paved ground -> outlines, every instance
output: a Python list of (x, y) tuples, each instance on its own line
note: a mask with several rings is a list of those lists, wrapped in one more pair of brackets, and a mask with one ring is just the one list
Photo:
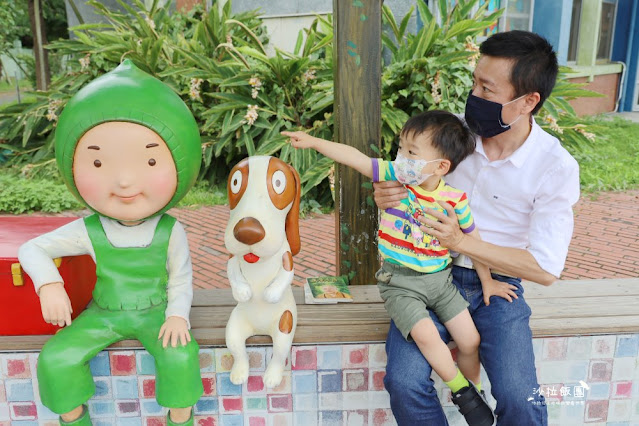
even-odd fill
[(617, 113), (614, 115), (617, 115), (623, 118), (639, 123), (639, 111), (634, 111), (636, 112), (625, 112)]
[[(580, 279), (625, 278), (639, 276), (639, 191), (601, 193), (596, 195), (584, 195), (575, 207), (575, 227), (565, 269), (560, 279)], [(193, 209), (173, 209), (169, 212), (182, 222), (188, 234), (194, 271), (194, 285), (199, 288), (228, 287), (226, 275), (226, 264), (228, 254), (224, 246), (224, 233), (228, 216), (228, 205)], [(335, 218), (333, 214), (324, 214), (300, 221), (301, 251), (295, 258), (295, 283), (302, 284), (306, 277), (335, 273)], [(69, 216), (85, 216), (85, 212), (65, 212), (60, 215)]]
[[(596, 196), (585, 195), (575, 207), (575, 230), (562, 279), (589, 279), (639, 276), (639, 270), (639, 191), (618, 193), (603, 193)], [(228, 206), (200, 208), (196, 210), (174, 209), (170, 211), (185, 225), (189, 238), (194, 270), (194, 285), (204, 288), (228, 286), (225, 269), (228, 256), (223, 241), (228, 212)], [(302, 283), (307, 276), (335, 273), (334, 260), (335, 254), (334, 215), (329, 213), (300, 221), (302, 249), (295, 258), (296, 283)]]
[(14, 90), (13, 92), (4, 92), (0, 93), (0, 105), (11, 102), (17, 100), (17, 94)]
[[(639, 275), (639, 191), (615, 192), (583, 196), (575, 208), (575, 229), (565, 269), (560, 279), (589, 279), (635, 277)], [(185, 225), (189, 238), (194, 270), (194, 286), (202, 288), (227, 287), (226, 266), (228, 255), (224, 246), (224, 232), (228, 216), (228, 206), (217, 206), (194, 209), (172, 209), (171, 213)], [(302, 250), (295, 258), (296, 283), (301, 285), (306, 277), (334, 273), (335, 245), (335, 217), (329, 213), (300, 221)], [(624, 118), (639, 122), (639, 112), (623, 113)], [(67, 212), (63, 215), (78, 215), (78, 213)]]

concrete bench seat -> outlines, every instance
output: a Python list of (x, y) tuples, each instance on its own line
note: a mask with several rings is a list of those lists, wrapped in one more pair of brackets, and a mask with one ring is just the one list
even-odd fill
[[(568, 336), (639, 333), (639, 278), (624, 279), (560, 281), (549, 287), (524, 282), (524, 295), (532, 310), (531, 326), (534, 337)], [(302, 288), (295, 288), (294, 292), (298, 307), (298, 326), (294, 344), (350, 343), (369, 343), (385, 341), (389, 325), (389, 320), (376, 286), (351, 286), (354, 302), (329, 305), (304, 305)], [(194, 336), (201, 346), (226, 346), (224, 337), (226, 322), (235, 304), (230, 289), (195, 290), (191, 319)], [(39, 350), (50, 336), (0, 336), (0, 351)], [(141, 348), (140, 343), (134, 340), (126, 340), (111, 346), (118, 348)], [(270, 336), (256, 336), (249, 339), (248, 344), (270, 344)]]

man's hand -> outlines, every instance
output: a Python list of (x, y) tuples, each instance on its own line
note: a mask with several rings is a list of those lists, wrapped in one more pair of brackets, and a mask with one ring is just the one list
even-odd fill
[(176, 347), (178, 339), (183, 346), (185, 346), (192, 340), (188, 328), (187, 322), (182, 318), (177, 316), (171, 316), (166, 319), (159, 332), (158, 339), (164, 337), (162, 344), (163, 348), (166, 348), (170, 339), (172, 347)]
[(62, 282), (56, 282), (43, 285), (40, 289), (39, 292), (42, 314), (45, 322), (62, 327), (71, 324), (71, 318), (72, 308), (70, 300), (65, 290)]
[(373, 196), (378, 208), (384, 210), (390, 208), (399, 206), (401, 201), (407, 197), (406, 189), (402, 184), (397, 181), (385, 181), (381, 182), (377, 182), (373, 183), (374, 192)]
[(496, 280), (491, 278), (487, 280), (482, 280), (483, 297), (486, 306), (489, 306), (491, 296), (498, 296), (503, 298), (507, 300), (512, 303), (512, 299), (519, 299), (515, 292), (519, 288), (514, 285)]
[(446, 202), (439, 201), (439, 203), (446, 211), (448, 215), (432, 209), (427, 209), (426, 213), (436, 218), (437, 220), (428, 219), (424, 215), (417, 219), (423, 224), (419, 228), (425, 233), (431, 235), (437, 238), (442, 246), (458, 252), (457, 248), (465, 237), (460, 228), (456, 213), (451, 205)]

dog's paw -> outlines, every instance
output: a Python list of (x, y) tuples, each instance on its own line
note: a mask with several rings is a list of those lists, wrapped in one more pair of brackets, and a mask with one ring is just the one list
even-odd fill
[(276, 303), (280, 301), (282, 297), (284, 290), (284, 289), (276, 287), (277, 286), (270, 285), (264, 290), (263, 294), (263, 298), (266, 302), (271, 303)]
[(231, 370), (230, 377), (231, 382), (236, 385), (240, 385), (246, 382), (248, 378), (249, 372), (249, 364), (248, 359), (235, 359), (233, 366)]
[(246, 302), (252, 298), (252, 292), (250, 286), (246, 284), (242, 283), (236, 283), (232, 288), (232, 294), (234, 299), (238, 302)]
[(273, 388), (277, 386), (281, 383), (284, 367), (280, 365), (275, 365), (274, 363), (270, 363), (267, 368), (264, 375), (264, 382), (265, 386), (269, 388)]

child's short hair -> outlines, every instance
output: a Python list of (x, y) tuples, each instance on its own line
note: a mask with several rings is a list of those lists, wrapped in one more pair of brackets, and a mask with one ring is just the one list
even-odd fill
[(448, 112), (440, 110), (431, 110), (419, 114), (410, 118), (404, 125), (400, 134), (402, 136), (407, 136), (409, 135), (418, 136), (425, 133), (429, 133), (433, 147), (440, 151), (443, 157), (451, 162), (449, 173), (455, 170), (458, 164), (475, 151), (475, 136), (458, 117)]

